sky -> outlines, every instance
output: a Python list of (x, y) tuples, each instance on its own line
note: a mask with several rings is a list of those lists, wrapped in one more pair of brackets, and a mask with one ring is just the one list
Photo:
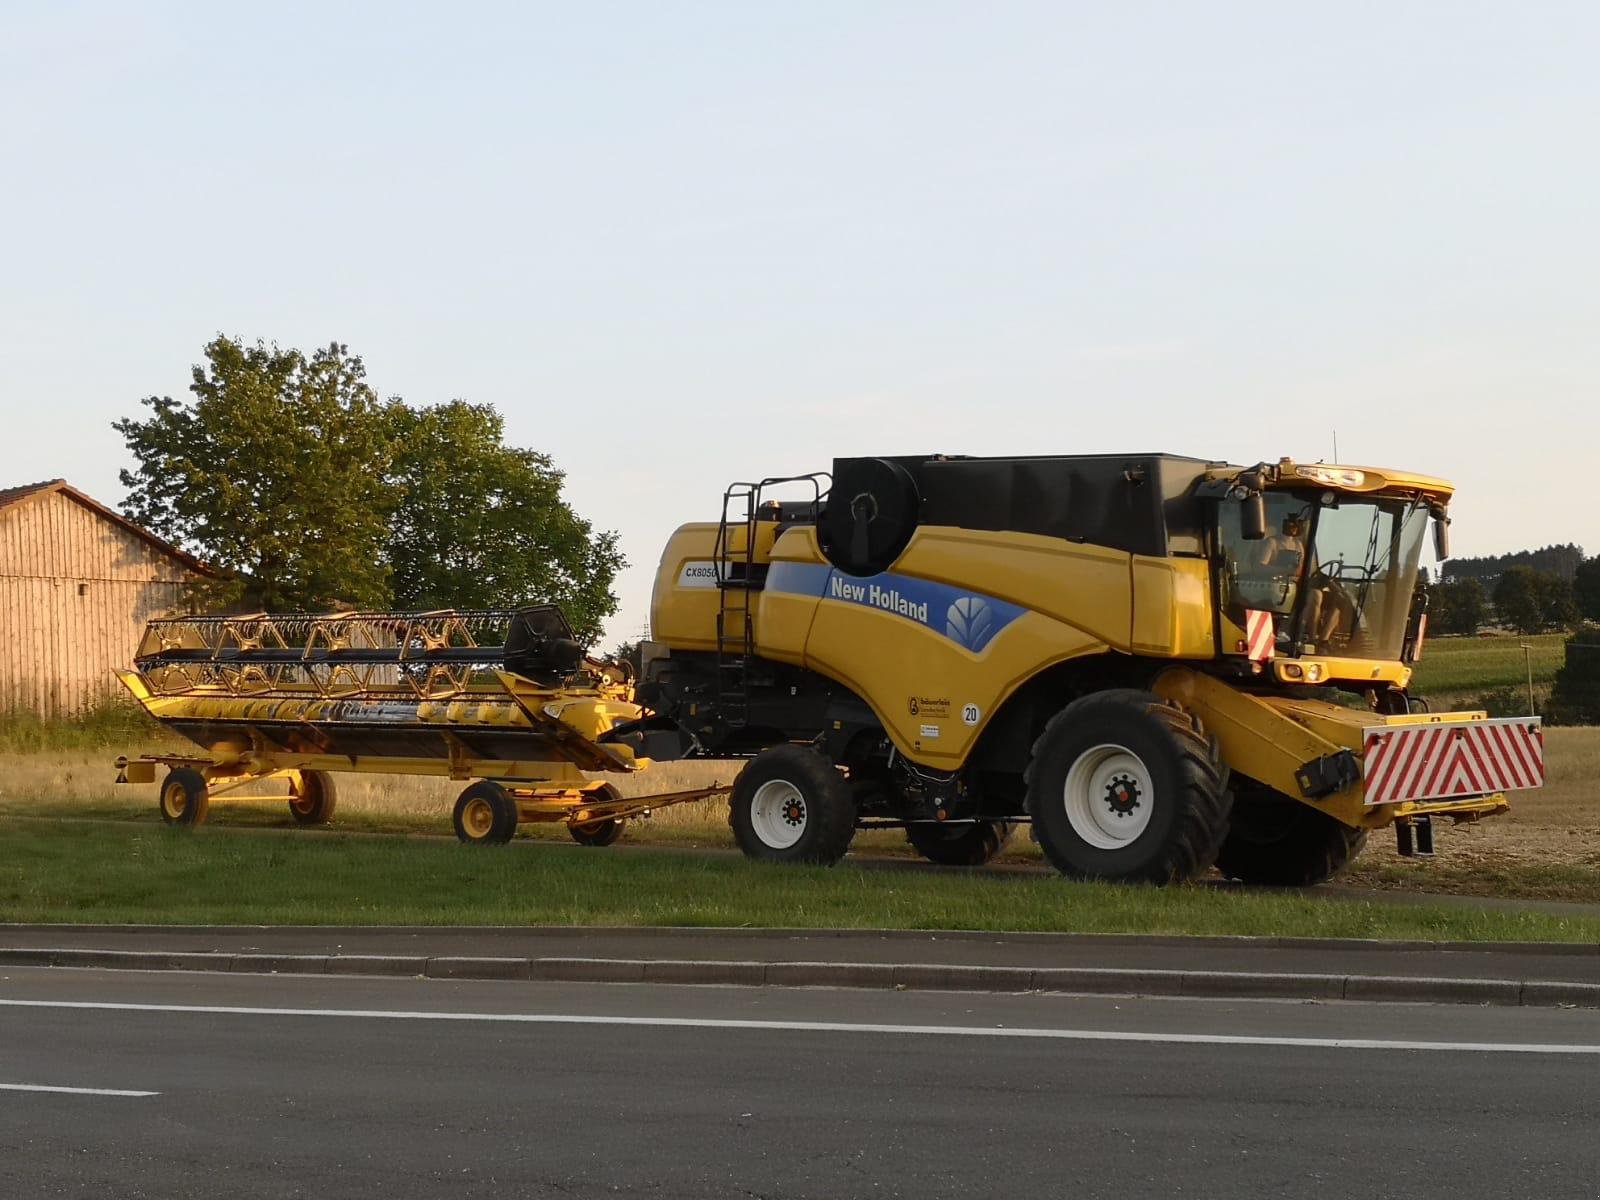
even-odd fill
[(608, 639), (634, 636), (647, 619), (651, 578), (665, 538), (682, 521), (714, 519), (727, 481), (827, 468), (835, 455), (1168, 452), (1249, 463), (1290, 455), (1347, 462), (1403, 467), (1456, 480), (1452, 550), (1467, 556), (1572, 540), (1600, 553), (1600, 81), (1600, 7), (1589, 3), (918, 3), (104, 4), (11, 1), (0, 7), (0, 487), (58, 476), (113, 504), (127, 453), (109, 424), (152, 394), (183, 396), (202, 346), (218, 333), (309, 348), (339, 340), (363, 357), (375, 389), (420, 404), (462, 398), (499, 407), (512, 441), (552, 454), (578, 512), (619, 536), (629, 559)]

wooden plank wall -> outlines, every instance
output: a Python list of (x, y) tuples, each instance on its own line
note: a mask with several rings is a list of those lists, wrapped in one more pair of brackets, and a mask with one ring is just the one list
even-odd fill
[(121, 690), (111, 668), (128, 665), (147, 619), (184, 610), (184, 585), (192, 575), (186, 566), (120, 526), (58, 492), (29, 499), (0, 512), (0, 712), (23, 707), (48, 716), (67, 715)]

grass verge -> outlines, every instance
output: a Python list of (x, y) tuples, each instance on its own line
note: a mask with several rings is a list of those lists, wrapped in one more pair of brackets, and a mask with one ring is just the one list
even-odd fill
[(539, 844), (484, 850), (431, 839), (372, 839), (332, 834), (249, 834), (218, 829), (195, 830), (0, 819), (0, 919), (11, 921), (278, 924), (424, 924), (753, 926), (1017, 930), (1600, 942), (1600, 919), (1195, 887), (1162, 889), (1073, 883), (1045, 875), (880, 869), (847, 864), (833, 869), (774, 867), (730, 857), (658, 852), (633, 853)]

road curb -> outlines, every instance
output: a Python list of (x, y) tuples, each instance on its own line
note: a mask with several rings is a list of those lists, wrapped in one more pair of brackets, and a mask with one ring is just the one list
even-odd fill
[(1182, 997), (1448, 1003), (1534, 1007), (1600, 1008), (1600, 984), (1567, 981), (1140, 969), (835, 962), (778, 962), (496, 957), (248, 954), (128, 951), (66, 948), (0, 949), (0, 968), (35, 966), (124, 970), (416, 977), (444, 980), (519, 980), (1003, 992), (1045, 992)]
[(427, 926), (403, 925), (337, 926), (309, 925), (210, 925), (15, 923), (0, 922), (0, 939), (7, 933), (77, 933), (129, 936), (202, 934), (221, 936), (286, 933), (319, 934), (332, 939), (361, 937), (377, 933), (405, 936), (437, 936), (448, 934), (580, 939), (611, 935), (666, 941), (712, 937), (729, 938), (873, 941), (931, 941), (1094, 946), (1341, 951), (1440, 952), (1600, 956), (1600, 942), (1528, 942), (1233, 935), (1195, 935), (1075, 932), (716, 926)]

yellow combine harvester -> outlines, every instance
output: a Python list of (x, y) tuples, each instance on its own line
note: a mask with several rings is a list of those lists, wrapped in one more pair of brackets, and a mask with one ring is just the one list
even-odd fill
[(457, 836), (468, 843), (509, 841), (520, 821), (564, 822), (579, 843), (604, 846), (616, 841), (628, 819), (662, 806), (726, 791), (712, 787), (631, 799), (589, 774), (634, 772), (648, 766), (627, 668), (586, 658), (558, 609), (545, 606), (517, 610), (194, 617), (150, 622), (131, 670), (118, 675), (152, 717), (196, 744), (203, 754), (118, 759), (119, 782), (153, 782), (158, 765), (169, 768), (159, 790), (160, 815), (171, 824), (203, 822), (211, 799), (262, 779), (286, 779), (289, 811), (300, 824), (329, 821), (337, 801), (333, 772), (361, 771), (477, 779), (461, 793), (452, 815)]
[(1506, 792), (1543, 783), (1542, 742), (1538, 719), (1488, 720), (1483, 713), (1433, 714), (1407, 690), (1426, 627), (1426, 597), (1417, 587), (1419, 557), (1431, 519), (1439, 558), (1445, 558), (1449, 483), (1404, 472), (1284, 461), (1247, 468), (1167, 455), (977, 458), (938, 456), (836, 459), (831, 474), (733, 485), (719, 521), (679, 528), (658, 569), (640, 704), (683, 729), (695, 754), (750, 757), (730, 795), (733, 834), (750, 857), (830, 863), (843, 856), (856, 827), (903, 826), (916, 849), (935, 862), (979, 864), (994, 855), (1018, 822), (1028, 822), (1047, 859), (1069, 876), (1168, 882), (1210, 869), (1250, 883), (1304, 884), (1330, 877), (1356, 854), (1370, 829), (1395, 825), (1402, 853), (1431, 853), (1433, 816), (1471, 820), (1507, 809)]
[(152, 623), (126, 685), (154, 716), (202, 747), (202, 755), (150, 757), (124, 766), (127, 779), (152, 779), (158, 763), (171, 768), (160, 790), (163, 817), (178, 823), (202, 819), (208, 797), (264, 775), (286, 776), (296, 820), (325, 820), (333, 802), (332, 771), (369, 770), (478, 778), (455, 806), (456, 833), (466, 841), (506, 841), (519, 820), (564, 820), (579, 841), (613, 841), (628, 816), (719, 788), (627, 800), (584, 773), (636, 771), (671, 758), (746, 760), (729, 796), (733, 836), (751, 858), (833, 864), (860, 827), (902, 827), (916, 850), (937, 863), (979, 865), (1024, 822), (1056, 868), (1074, 877), (1172, 882), (1212, 868), (1245, 882), (1298, 885), (1326, 879), (1350, 861), (1372, 829), (1394, 825), (1402, 853), (1432, 853), (1432, 817), (1472, 820), (1507, 809), (1506, 792), (1543, 783), (1542, 737), (1538, 718), (1491, 720), (1481, 713), (1433, 714), (1407, 690), (1427, 624), (1417, 565), (1430, 522), (1444, 558), (1450, 484), (1403, 472), (1283, 461), (1249, 468), (1166, 455), (976, 458), (938, 456), (836, 459), (831, 473), (731, 486), (718, 521), (680, 527), (660, 560), (642, 680), (585, 656), (554, 608), (505, 612), (180, 619)]

